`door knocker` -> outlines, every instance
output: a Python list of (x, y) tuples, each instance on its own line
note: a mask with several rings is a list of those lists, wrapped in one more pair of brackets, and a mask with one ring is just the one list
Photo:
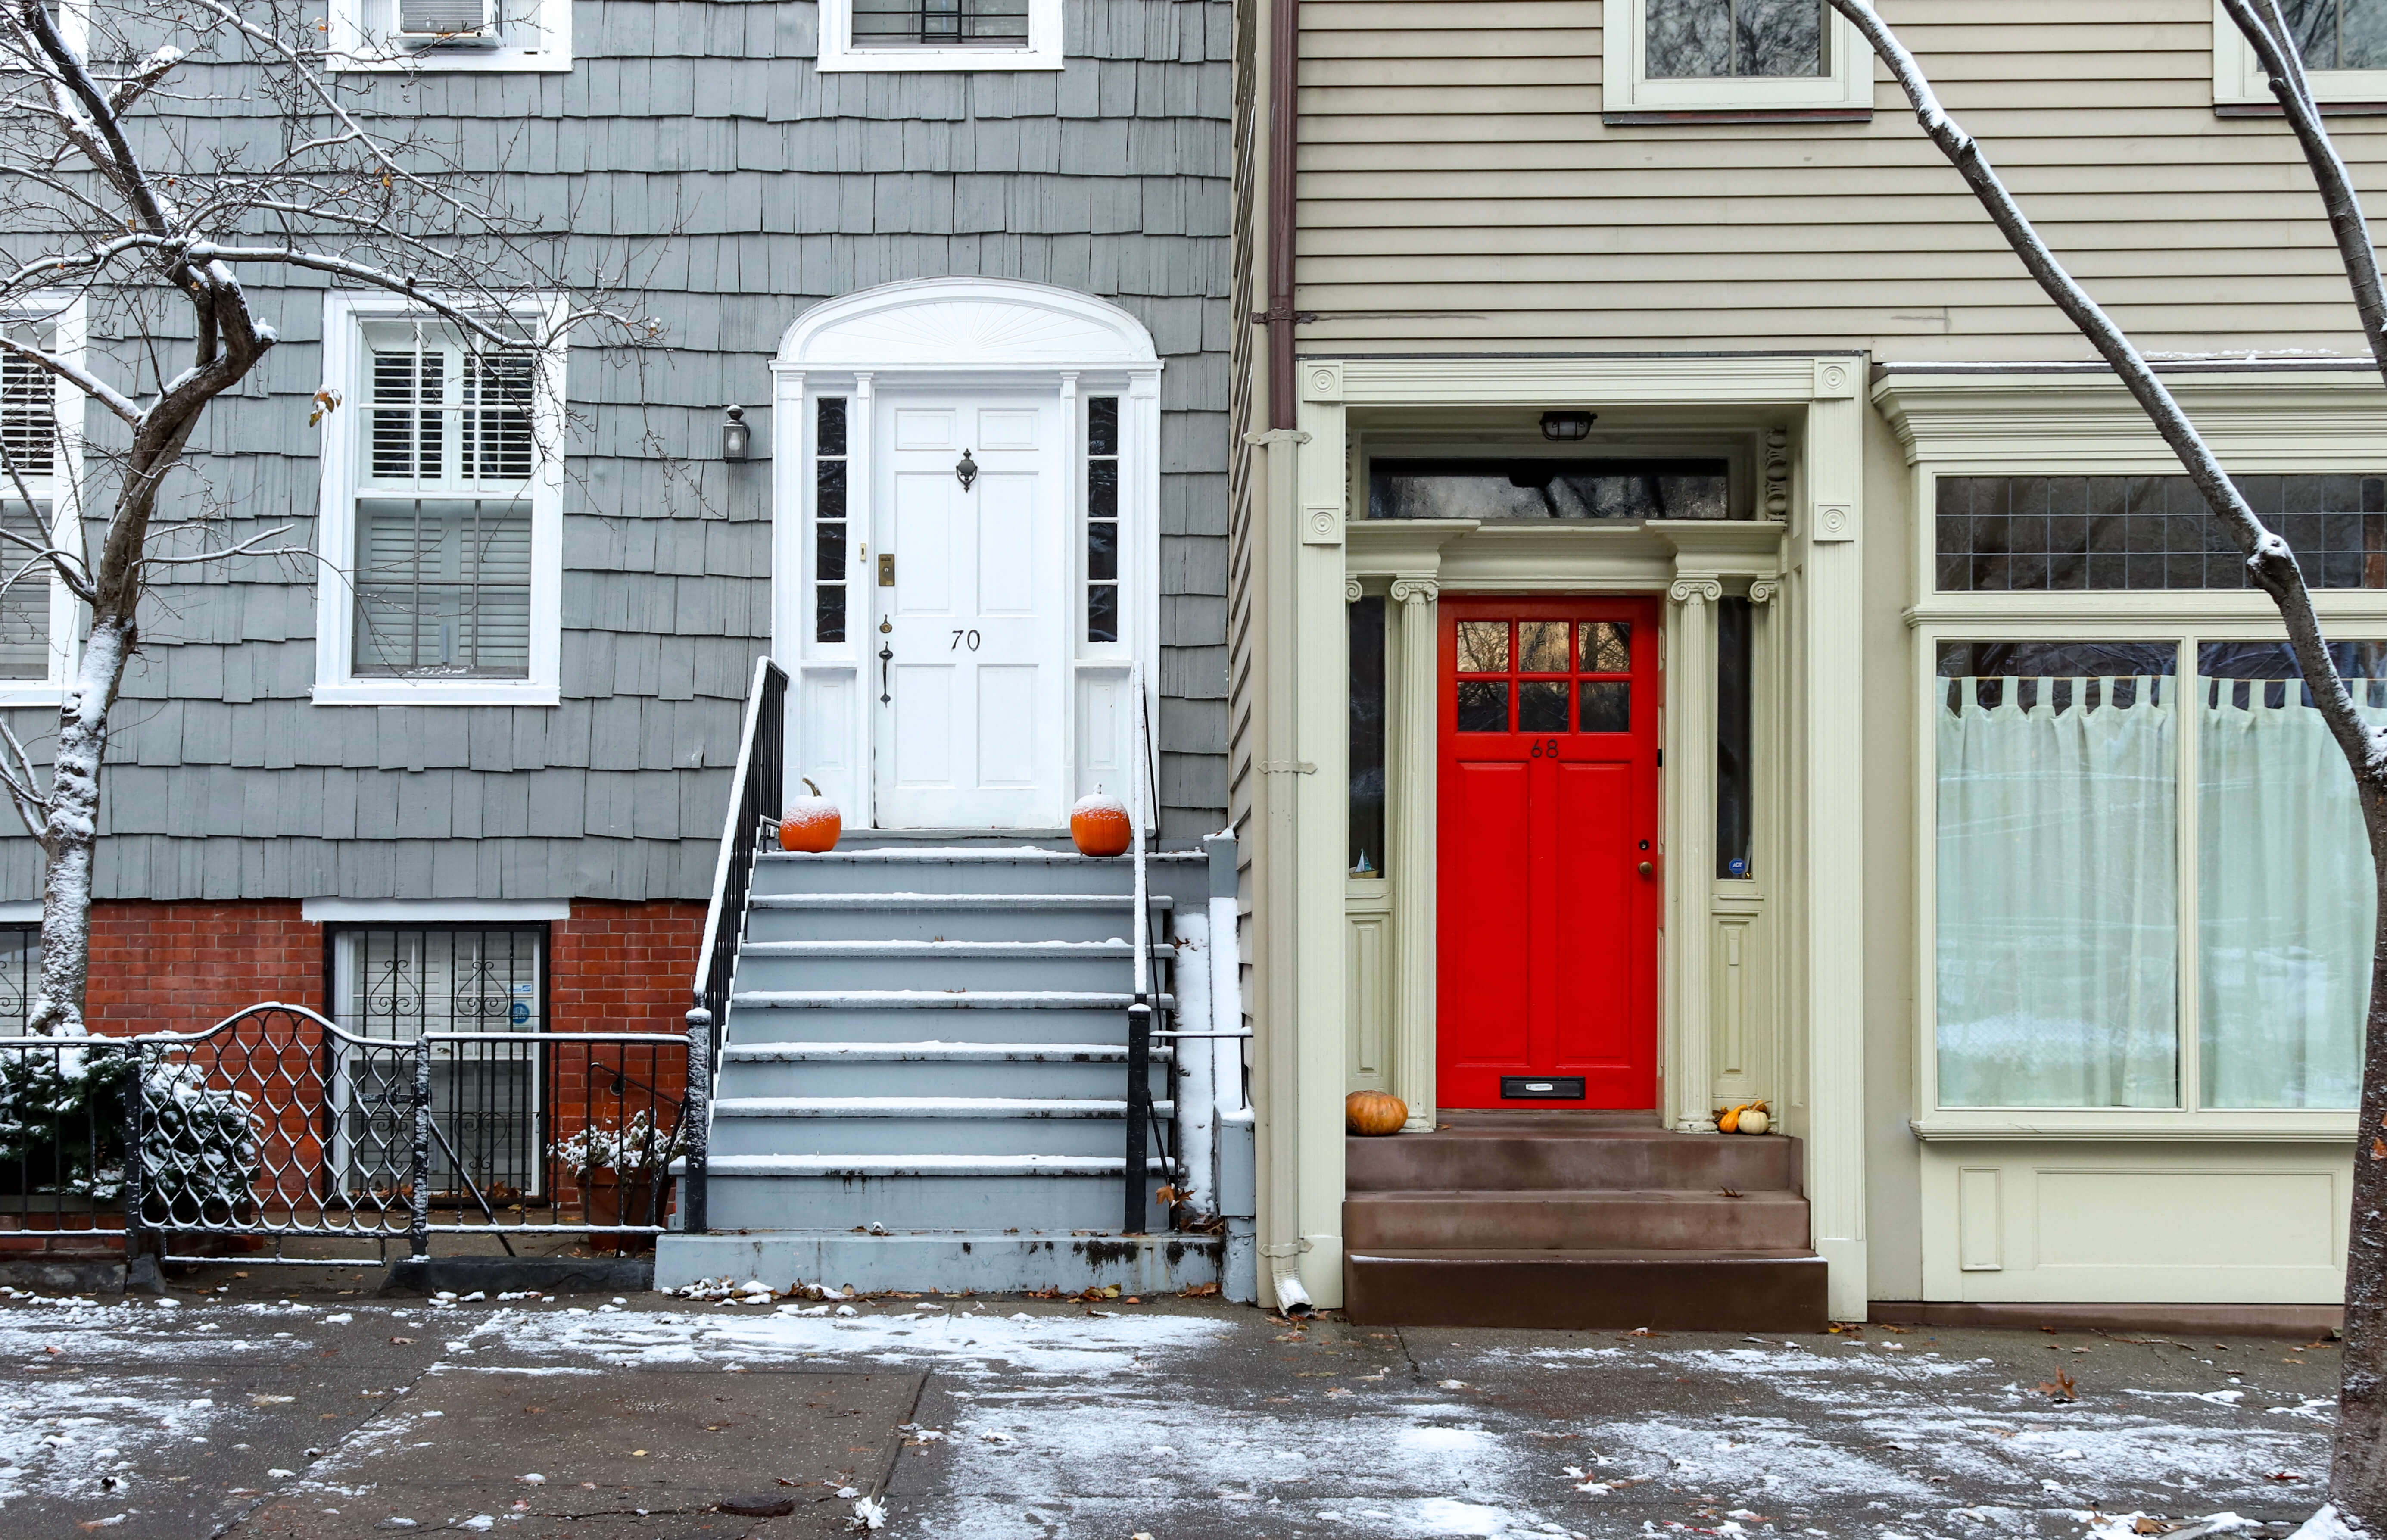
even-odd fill
[(966, 493), (970, 490), (979, 473), (979, 467), (972, 458), (969, 449), (966, 448), (963, 456), (954, 468), (957, 479)]

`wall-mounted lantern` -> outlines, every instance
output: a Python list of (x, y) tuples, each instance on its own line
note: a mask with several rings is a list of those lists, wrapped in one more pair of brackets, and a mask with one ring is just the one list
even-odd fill
[(1546, 439), (1563, 442), (1580, 441), (1587, 437), (1596, 418), (1595, 414), (1588, 411), (1570, 410), (1545, 411), (1540, 418), (1541, 431)]
[(722, 429), (721, 458), (726, 461), (742, 461), (749, 458), (752, 429), (743, 420), (743, 407), (734, 405), (727, 408)]

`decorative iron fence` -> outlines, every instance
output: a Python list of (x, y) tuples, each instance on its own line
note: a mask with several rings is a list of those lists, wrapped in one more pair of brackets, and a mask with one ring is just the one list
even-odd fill
[(156, 1251), (166, 1262), (207, 1259), (180, 1252), (237, 1237), (272, 1241), (281, 1262), (354, 1267), (362, 1257), (284, 1255), (281, 1243), (301, 1237), (388, 1244), (402, 1238), (412, 1256), (428, 1255), (435, 1236), (491, 1232), (512, 1253), (513, 1237), (579, 1231), (600, 1245), (636, 1244), (663, 1230), (673, 1197), (674, 1166), (702, 1133), (687, 1117), (689, 1039), (677, 1033), (425, 1032), (408, 1038), (353, 1034), (305, 1007), (276, 1003), (255, 1006), (197, 1033), (70, 1039), (0, 1037), (0, 1226), (27, 1230), (125, 1229), (128, 1254)]

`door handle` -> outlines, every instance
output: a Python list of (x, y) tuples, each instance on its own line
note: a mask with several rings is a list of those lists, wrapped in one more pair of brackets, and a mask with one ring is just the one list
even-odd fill
[(1646, 878), (1654, 876), (1654, 866), (1652, 862), (1644, 860), (1637, 863), (1637, 870), (1639, 875)]
[[(889, 689), (889, 671), (892, 656), (891, 641), (883, 639), (881, 648), (877, 654), (882, 664), (882, 687), (881, 704), (890, 703), (891, 699)], [(883, 617), (879, 628), (884, 639), (891, 631), (891, 620)]]

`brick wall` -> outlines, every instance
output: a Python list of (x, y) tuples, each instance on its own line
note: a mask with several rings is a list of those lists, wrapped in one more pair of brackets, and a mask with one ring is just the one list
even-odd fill
[[(261, 1001), (277, 1000), (325, 1011), (323, 927), (305, 921), (297, 903), (102, 903), (95, 908), (87, 1017), (95, 1031), (194, 1030)], [(689, 903), (574, 903), (570, 919), (553, 923), (549, 956), (551, 1030), (683, 1030), (705, 908)]]

